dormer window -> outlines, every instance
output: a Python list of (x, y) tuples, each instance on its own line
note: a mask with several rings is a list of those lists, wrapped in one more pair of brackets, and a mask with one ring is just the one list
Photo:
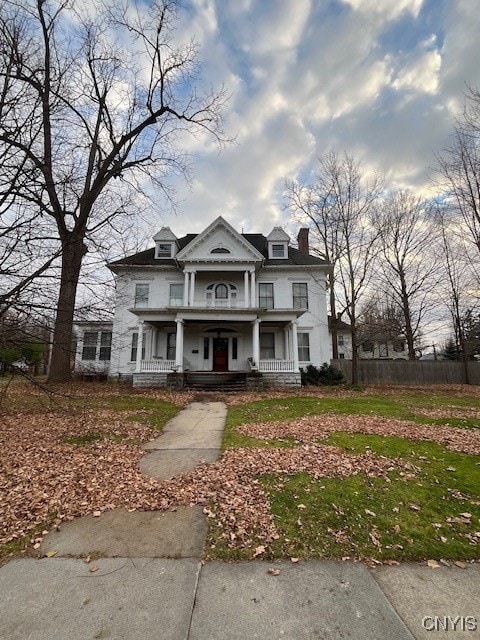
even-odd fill
[(177, 239), (169, 227), (164, 227), (152, 237), (155, 242), (155, 259), (169, 259), (174, 257), (177, 252)]
[(284, 258), (285, 256), (285, 248), (286, 248), (284, 244), (272, 244), (272, 257), (275, 258)]
[(156, 242), (156, 250), (155, 257), (159, 259), (162, 258), (171, 258), (174, 254), (173, 250), (174, 246), (174, 243), (170, 243)]
[(268, 257), (271, 259), (288, 259), (288, 247), (290, 238), (281, 227), (275, 227), (267, 237), (268, 249)]

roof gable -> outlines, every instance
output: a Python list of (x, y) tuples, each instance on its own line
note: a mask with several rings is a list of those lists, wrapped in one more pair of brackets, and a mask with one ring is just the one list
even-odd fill
[(177, 253), (177, 260), (184, 262), (205, 262), (262, 261), (265, 257), (245, 237), (240, 234), (225, 220), (220, 216), (207, 227), (204, 231), (200, 233)]

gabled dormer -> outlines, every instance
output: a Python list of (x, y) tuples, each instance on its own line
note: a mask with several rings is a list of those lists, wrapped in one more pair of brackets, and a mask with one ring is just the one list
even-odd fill
[(284, 231), (282, 227), (274, 227), (273, 229), (267, 237), (268, 255), (269, 259), (288, 259), (288, 247), (290, 240), (288, 234)]
[(152, 237), (155, 242), (155, 259), (166, 259), (175, 257), (178, 248), (177, 239), (169, 227), (164, 227)]

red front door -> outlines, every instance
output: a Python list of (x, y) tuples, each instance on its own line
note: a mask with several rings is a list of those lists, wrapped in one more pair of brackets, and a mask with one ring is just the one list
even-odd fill
[(213, 338), (213, 371), (228, 371), (228, 338)]

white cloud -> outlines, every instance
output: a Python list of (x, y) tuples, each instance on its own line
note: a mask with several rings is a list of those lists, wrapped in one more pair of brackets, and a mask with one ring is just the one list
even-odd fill
[(364, 13), (373, 16), (380, 16), (384, 19), (390, 20), (394, 19), (404, 12), (408, 12), (415, 17), (417, 17), (423, 4), (423, 0), (341, 0), (346, 4), (352, 7), (355, 11)]
[(442, 64), (442, 58), (438, 50), (424, 52), (420, 57), (409, 60), (404, 67), (400, 69), (395, 80), (392, 84), (392, 87), (398, 90), (406, 88), (429, 93), (436, 93), (438, 89), (439, 85), (440, 72)]

